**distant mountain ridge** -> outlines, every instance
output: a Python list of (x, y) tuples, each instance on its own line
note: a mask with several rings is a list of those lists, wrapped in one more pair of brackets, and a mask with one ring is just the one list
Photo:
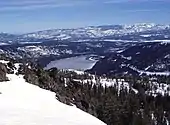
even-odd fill
[[(82, 28), (68, 29), (59, 29), (47, 30), (30, 33), (23, 35), (24, 38), (29, 38), (46, 39), (50, 39), (65, 40), (69, 39), (70, 40), (87, 39), (92, 38), (103, 38), (111, 36), (118, 37), (118, 36), (127, 35), (138, 33), (142, 33), (146, 35), (146, 34), (159, 33), (165, 32), (161, 30), (167, 30), (168, 33), (170, 29), (170, 25), (163, 25), (151, 24), (147, 24), (143, 23), (145, 24), (126, 25), (111, 25), (95, 26), (91, 26)], [(160, 31), (161, 32), (156, 32), (158, 31)]]
[(94, 40), (92, 39), (99, 40), (103, 40), (107, 39), (112, 40), (129, 40), (133, 41), (138, 40), (136, 41), (155, 40), (164, 40), (170, 39), (170, 25), (151, 24), (141, 23), (143, 24), (125, 25), (113, 25), (93, 26), (79, 28), (65, 29), (55, 29), (39, 31), (20, 35), (16, 35), (4, 33), (0, 33), (0, 39), (1, 43), (2, 41), (7, 43), (16, 42), (32, 42), (46, 40), (51, 40), (70, 41), (76, 41), (90, 40), (88, 39)]

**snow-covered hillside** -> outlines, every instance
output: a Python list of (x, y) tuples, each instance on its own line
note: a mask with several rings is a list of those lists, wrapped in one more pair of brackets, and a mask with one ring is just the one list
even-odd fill
[(2, 42), (1, 46), (3, 45), (20, 44), (37, 43), (53, 41), (68, 42), (77, 42), (94, 41), (98, 41), (102, 40), (106, 41), (110, 40), (116, 42), (122, 41), (123, 42), (158, 42), (162, 41), (169, 42), (170, 37), (169, 32), (170, 34), (170, 25), (164, 25), (149, 23), (138, 23), (140, 24), (126, 25), (111, 25), (93, 26), (65, 29), (53, 29), (45, 30), (29, 33), (22, 34), (18, 35), (5, 33), (0, 33), (0, 42)]
[[(149, 36), (152, 36), (152, 32), (154, 31), (165, 30), (169, 29), (170, 27), (169, 25), (163, 25), (151, 24), (141, 23), (143, 24), (125, 25), (113, 25), (97, 26), (93, 26), (80, 28), (70, 29), (57, 29), (47, 30), (36, 32), (25, 34), (24, 33), (23, 38), (28, 38), (45, 39), (51, 39), (60, 40), (75, 39), (79, 39), (96, 38), (100, 38), (109, 36), (120, 35), (125, 35), (137, 33), (143, 33), (140, 35), (144, 35), (143, 37)], [(159, 35), (158, 33), (157, 35)]]
[(0, 125), (105, 125), (105, 124), (96, 118), (84, 112), (73, 106), (68, 106), (58, 101), (55, 97), (55, 93), (45, 90), (42, 89), (36, 86), (30, 84), (26, 82), (23, 78), (23, 76), (18, 76), (13, 74), (11, 75), (7, 75), (10, 80), (10, 81), (0, 83), (0, 115)]
[[(150, 125), (157, 125), (157, 123), (161, 125), (169, 125), (169, 108), (170, 102), (168, 101), (170, 93), (169, 77), (153, 76), (148, 77), (132, 76), (118, 76), (107, 77), (106, 75), (102, 76), (93, 75), (86, 72), (74, 70), (59, 70), (56, 68), (45, 70), (35, 64), (28, 63), (25, 61), (24, 63), (17, 60), (13, 60), (2, 56), (0, 62), (0, 80), (4, 82), (0, 82), (0, 125), (59, 125), (106, 125), (106, 124), (110, 125), (122, 123), (121, 125), (125, 125), (128, 123), (137, 125), (141, 123), (141, 120), (146, 121)], [(161, 110), (157, 111), (161, 106), (162, 106)], [(123, 58), (129, 57), (124, 55)], [(162, 119), (158, 120), (161, 115)], [(137, 107), (134, 109), (130, 107)], [(8, 77), (9, 81), (6, 81)], [(167, 59), (168, 55), (166, 55)]]

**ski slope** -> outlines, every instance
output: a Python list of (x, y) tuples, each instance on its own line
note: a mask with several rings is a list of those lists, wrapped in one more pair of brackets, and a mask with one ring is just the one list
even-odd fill
[(12, 74), (11, 74), (7, 77), (11, 80), (9, 81), (0, 83), (0, 125), (106, 125), (106, 124), (94, 117), (89, 114), (86, 113), (73, 106), (69, 106), (62, 103), (55, 99), (55, 93), (45, 90), (33, 85), (26, 82), (23, 78), (23, 76), (19, 76)]

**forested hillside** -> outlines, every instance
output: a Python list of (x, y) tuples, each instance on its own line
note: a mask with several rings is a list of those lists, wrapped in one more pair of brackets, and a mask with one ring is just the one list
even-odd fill
[(55, 68), (46, 71), (39, 67), (35, 67), (30, 69), (26, 68), (24, 71), (26, 80), (31, 83), (39, 86), (42, 88), (56, 92), (57, 99), (69, 105), (75, 105), (79, 108), (95, 116), (109, 125), (168, 125), (170, 120), (170, 83), (169, 85), (170, 78), (166, 76), (147, 76), (143, 77), (127, 76), (113, 76), (109, 78), (105, 77), (91, 75), (86, 73), (62, 70), (58, 70)]

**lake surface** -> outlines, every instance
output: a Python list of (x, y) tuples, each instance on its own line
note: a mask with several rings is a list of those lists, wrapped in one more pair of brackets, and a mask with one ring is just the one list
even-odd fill
[(81, 70), (85, 71), (84, 70), (90, 69), (96, 64), (97, 60), (94, 60), (87, 58), (91, 56), (90, 55), (86, 56), (88, 55), (85, 56), (80, 56), (68, 58), (58, 60), (52, 61), (47, 65), (45, 69), (48, 69), (56, 67), (56, 68), (61, 69), (70, 69)]

